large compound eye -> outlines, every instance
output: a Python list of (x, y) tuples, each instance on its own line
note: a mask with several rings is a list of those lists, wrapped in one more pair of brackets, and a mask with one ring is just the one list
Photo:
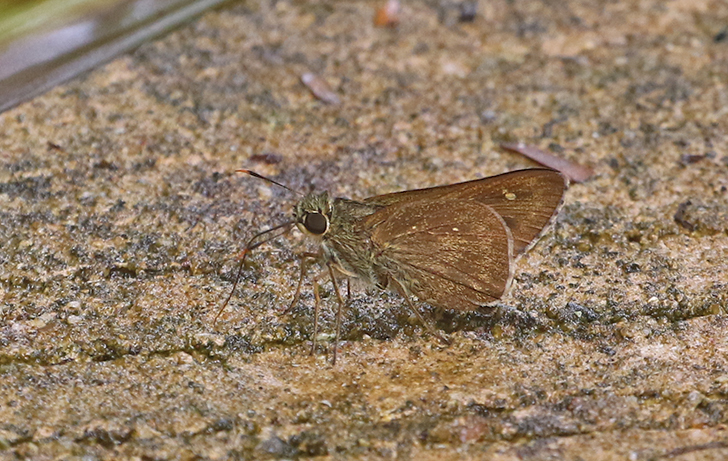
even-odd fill
[(304, 222), (303, 224), (308, 231), (315, 235), (321, 235), (325, 233), (328, 227), (328, 220), (322, 213), (316, 212), (305, 214)]

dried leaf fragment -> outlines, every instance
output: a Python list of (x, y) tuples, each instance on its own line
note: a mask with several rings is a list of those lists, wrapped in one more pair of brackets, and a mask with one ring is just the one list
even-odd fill
[(590, 178), (594, 173), (592, 169), (560, 157), (540, 149), (538, 147), (521, 143), (503, 143), (500, 147), (506, 150), (518, 153), (547, 167), (561, 172), (571, 180), (577, 182), (582, 182)]
[(337, 94), (333, 91), (325, 80), (316, 74), (310, 73), (305, 73), (300, 77), (302, 82), (311, 92), (316, 98), (328, 104), (338, 105), (341, 101)]

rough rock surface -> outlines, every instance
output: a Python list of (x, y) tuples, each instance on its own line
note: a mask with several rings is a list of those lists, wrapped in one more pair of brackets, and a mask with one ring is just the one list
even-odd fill
[[(261, 458), (564, 459), (725, 459), (728, 455), (728, 144), (728, 3), (718, 0), (556, 2), (481, 0), (474, 22), (460, 22), (457, 5), (446, 2), (404, 3), (397, 28), (375, 28), (371, 22), (378, 3), (315, 1), (236, 4), (208, 14), (184, 28), (0, 116), (0, 459), (246, 459)], [(307, 246), (298, 232), (259, 248), (247, 264), (242, 284), (216, 325), (211, 320), (232, 286), (237, 256), (247, 237), (288, 217), (295, 197), (280, 188), (231, 171), (247, 166), (299, 190), (319, 189), (351, 198), (470, 179), (535, 165), (497, 145), (517, 140), (543, 147), (596, 170), (592, 180), (571, 186), (552, 230), (517, 264), (515, 288), (496, 309), (467, 313), (422, 309), (453, 342), (448, 347), (425, 332), (399, 297), (354, 284), (351, 307), (345, 314), (338, 364), (329, 365), (335, 305), (330, 283), (324, 277), (321, 349), (310, 356), (313, 298), (310, 281), (299, 304), (284, 315), (299, 276), (295, 255)], [(324, 78), (341, 100), (337, 106), (318, 101), (299, 79), (307, 71)]]

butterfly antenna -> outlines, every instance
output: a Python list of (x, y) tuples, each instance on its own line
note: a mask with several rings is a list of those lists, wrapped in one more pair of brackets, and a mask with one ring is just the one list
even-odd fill
[[(291, 230), (294, 223), (294, 221), (288, 221), (269, 229), (261, 232), (250, 238), (240, 256), (240, 261), (234, 283), (229, 295), (218, 311), (213, 321), (213, 326), (216, 324), (217, 320), (229, 303), (236, 289), (242, 274), (246, 258), (249, 253), (256, 248), (276, 238), (285, 234)], [(283, 229), (283, 231), (268, 237), (262, 240), (256, 241), (257, 240), (264, 236), (281, 229)]]
[(271, 183), (291, 192), (298, 195), (303, 195), (303, 194), (288, 187), (278, 182), (267, 177), (261, 175), (251, 170), (245, 169), (237, 169), (236, 172), (245, 173), (256, 178), (261, 179), (267, 182)]

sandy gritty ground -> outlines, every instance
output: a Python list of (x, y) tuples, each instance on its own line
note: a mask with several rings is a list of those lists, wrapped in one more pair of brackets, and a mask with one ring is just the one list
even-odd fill
[[(728, 455), (728, 72), (728, 2), (715, 0), (553, 2), (481, 0), (474, 23), (462, 23), (454, 2), (404, 3), (398, 29), (372, 27), (376, 2), (245, 2), (212, 12), (184, 28), (0, 116), (0, 459), (152, 459), (355, 458), (543, 460), (550, 459), (725, 459)], [(355, 285), (350, 309), (346, 312), (338, 364), (329, 365), (335, 305), (330, 284), (323, 279), (322, 347), (311, 357), (313, 294), (308, 282), (301, 303), (284, 316), (299, 272), (294, 256), (306, 246), (298, 232), (261, 248), (249, 260), (242, 284), (216, 326), (211, 319), (231, 288), (237, 255), (248, 236), (288, 218), (295, 196), (232, 170), (249, 166), (298, 190), (324, 190), (351, 198), (470, 179), (536, 165), (497, 146), (514, 140), (534, 144), (595, 169), (593, 179), (571, 187), (552, 230), (518, 264), (514, 289), (497, 308), (469, 314), (422, 308), (453, 343), (448, 347), (424, 331), (399, 297)], [(298, 79), (306, 71), (325, 77), (342, 102), (337, 106), (317, 101)]]

